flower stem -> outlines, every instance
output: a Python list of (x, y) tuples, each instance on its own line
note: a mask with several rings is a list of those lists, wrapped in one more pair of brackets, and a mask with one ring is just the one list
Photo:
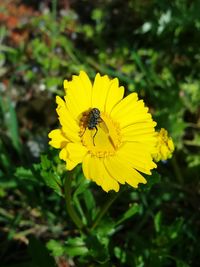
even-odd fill
[(77, 228), (81, 230), (84, 226), (81, 220), (77, 214), (73, 206), (72, 207), (71, 192), (71, 184), (73, 177), (72, 172), (68, 172), (68, 174), (64, 179), (64, 194), (66, 203), (67, 211), (72, 220), (77, 227)]
[(108, 199), (99, 212), (96, 217), (91, 227), (91, 230), (94, 230), (98, 224), (101, 220), (102, 218), (108, 210), (112, 204), (117, 198), (119, 195), (119, 193), (112, 193), (109, 197)]

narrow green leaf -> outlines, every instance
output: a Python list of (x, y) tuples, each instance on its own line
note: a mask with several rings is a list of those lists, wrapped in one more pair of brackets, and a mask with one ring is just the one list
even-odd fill
[(15, 172), (15, 176), (21, 179), (28, 179), (29, 181), (32, 180), (30, 181), (35, 181), (35, 179), (31, 170), (32, 169), (27, 169), (23, 167), (22, 168), (21, 166), (17, 168)]
[(125, 221), (126, 220), (130, 218), (140, 211), (140, 207), (139, 205), (135, 203), (135, 204), (132, 205), (122, 216), (117, 222), (116, 225), (118, 225)]
[(2, 101), (4, 100), (0, 97), (0, 103), (2, 111), (4, 115), (4, 120), (11, 139), (13, 144), (13, 145), (18, 152), (20, 152), (21, 147), (20, 146), (20, 140), (18, 128), (18, 123), (16, 114), (15, 109), (12, 102), (11, 102), (10, 98), (7, 98), (6, 101)]
[(162, 218), (162, 214), (160, 211), (155, 215), (154, 220), (154, 226), (157, 233), (160, 232), (161, 228)]

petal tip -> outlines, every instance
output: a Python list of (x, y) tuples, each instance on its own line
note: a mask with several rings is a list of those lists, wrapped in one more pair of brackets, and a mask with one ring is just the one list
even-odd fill
[(68, 83), (68, 80), (64, 80), (63, 83), (64, 90), (65, 89), (67, 89), (69, 81)]

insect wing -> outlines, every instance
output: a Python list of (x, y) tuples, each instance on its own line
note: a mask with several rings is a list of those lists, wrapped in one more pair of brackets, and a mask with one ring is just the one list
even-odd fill
[(99, 126), (108, 136), (108, 140), (109, 138), (110, 142), (114, 149), (116, 149), (115, 145), (110, 135), (109, 134), (109, 130), (106, 124), (102, 118), (101, 119), (101, 120), (99, 124)]
[(101, 120), (99, 124), (99, 127), (107, 134), (109, 134), (109, 130), (106, 124), (102, 118), (101, 119)]

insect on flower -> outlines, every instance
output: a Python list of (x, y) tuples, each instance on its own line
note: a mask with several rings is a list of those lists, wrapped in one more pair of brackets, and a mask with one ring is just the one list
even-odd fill
[(124, 91), (124, 87), (120, 86), (117, 78), (111, 79), (106, 75), (102, 76), (98, 73), (92, 83), (85, 71), (80, 71), (80, 75), (73, 75), (72, 80), (64, 80), (64, 87), (66, 94), (64, 98), (56, 97), (57, 111), (61, 127), (53, 130), (49, 133), (49, 144), (54, 147), (60, 149), (59, 157), (66, 162), (66, 166), (67, 170), (73, 170), (78, 164), (82, 163), (83, 172), (86, 178), (95, 182), (106, 192), (113, 190), (119, 192), (119, 184), (123, 184), (127, 183), (137, 189), (139, 182), (144, 184), (147, 182), (141, 173), (151, 175), (151, 170), (156, 167), (152, 155), (155, 151), (156, 140), (155, 131), (156, 122), (153, 121), (152, 117), (143, 101), (138, 99), (137, 93), (131, 93), (123, 99)]
[[(102, 122), (102, 118), (100, 116), (100, 110), (96, 108), (92, 108), (89, 112), (85, 112), (83, 115), (83, 117), (86, 117), (85, 124), (84, 122), (85, 126), (85, 130), (86, 130), (87, 127), (90, 130), (96, 129), (94, 130), (96, 130), (93, 136), (93, 143), (94, 147), (95, 145), (94, 139), (98, 131), (97, 125)], [(84, 135), (85, 131), (81, 134)]]

